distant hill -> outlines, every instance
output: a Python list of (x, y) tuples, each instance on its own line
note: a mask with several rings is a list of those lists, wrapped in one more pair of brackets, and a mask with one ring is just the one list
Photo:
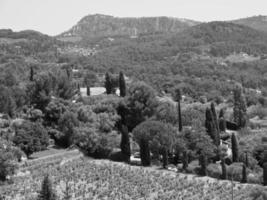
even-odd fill
[(47, 39), (48, 41), (49, 37), (51, 39), (53, 38), (49, 36), (33, 30), (27, 30), (16, 32), (15, 32), (10, 29), (0, 29), (0, 38), (4, 38), (17, 39), (26, 39), (33, 40), (31, 39), (42, 40)]
[(76, 37), (85, 38), (121, 36), (128, 36), (134, 38), (139, 35), (145, 34), (162, 33), (180, 32), (192, 26), (199, 24), (200, 23), (192, 20), (174, 18), (164, 17), (153, 17), (131, 18), (122, 18), (104, 15), (97, 14), (95, 15), (89, 15), (83, 18), (74, 26), (70, 30), (63, 33), (59, 36), (63, 39), (67, 37), (72, 38)]
[(195, 47), (201, 47), (205, 46), (213, 56), (226, 56), (232, 53), (237, 52), (244, 52), (250, 54), (267, 54), (267, 33), (261, 32), (246, 26), (227, 22), (211, 22), (209, 23), (203, 23), (190, 28), (186, 30), (179, 34), (177, 34), (168, 39), (168, 44), (174, 46)]
[(245, 18), (235, 20), (231, 21), (234, 23), (243, 25), (248, 26), (257, 30), (258, 30), (262, 31), (267, 32), (267, 16), (263, 16), (259, 15), (261, 16), (256, 16)]

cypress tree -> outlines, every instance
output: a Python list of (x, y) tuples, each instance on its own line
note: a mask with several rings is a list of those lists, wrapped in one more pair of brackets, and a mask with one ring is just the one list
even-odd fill
[(112, 84), (110, 74), (107, 72), (105, 75), (105, 82), (106, 94), (112, 94)]
[(182, 126), (182, 120), (181, 111), (181, 107), (180, 103), (182, 98), (181, 92), (179, 88), (176, 88), (175, 91), (175, 100), (177, 103), (178, 114), (179, 126), (179, 131), (181, 132), (183, 127)]
[(56, 194), (54, 192), (51, 180), (50, 180), (48, 175), (47, 174), (44, 178), (43, 183), (42, 181), (41, 191), (40, 191), (38, 196), (38, 200), (56, 200)]
[(90, 87), (91, 86), (87, 85), (87, 96), (88, 96), (92, 95), (90, 93)]
[(186, 170), (188, 166), (188, 153), (189, 152), (185, 151), (183, 153), (183, 160), (182, 158), (183, 166), (183, 170)]
[(218, 130), (219, 132), (219, 127), (217, 115), (214, 102), (212, 102), (211, 105), (212, 118), (217, 132)]
[(232, 147), (232, 158), (233, 162), (238, 162), (239, 160), (239, 146), (237, 138), (235, 134), (233, 132), (232, 135), (231, 139)]
[(117, 124), (118, 128), (121, 133), (121, 141), (120, 146), (122, 154), (126, 156), (126, 162), (129, 162), (130, 160), (131, 150), (130, 145), (130, 141), (129, 132), (128, 128), (126, 124), (126, 114), (127, 110), (124, 104), (120, 104), (117, 109), (118, 116), (119, 114), (121, 118), (120, 120)]
[(71, 70), (68, 66), (68, 68), (66, 68), (66, 73), (68, 78), (70, 79), (71, 78), (71, 74), (72, 74)]
[(211, 109), (207, 108), (206, 111), (206, 117), (205, 124), (206, 130), (208, 134), (212, 139), (214, 143), (214, 144), (218, 146), (220, 142), (220, 140), (219, 140), (216, 128), (216, 126), (213, 119), (213, 115)]
[(30, 81), (34, 81), (34, 70), (32, 66), (30, 69)]
[(151, 164), (151, 158), (150, 153), (149, 142), (143, 139), (143, 140), (140, 141), (140, 154), (142, 165), (143, 166), (150, 166)]
[(242, 91), (242, 87), (237, 86), (234, 90), (234, 106), (233, 110), (234, 118), (234, 122), (237, 124), (238, 128), (242, 128), (246, 126), (247, 120), (247, 116), (246, 111), (247, 111), (245, 98)]
[(207, 158), (205, 154), (201, 153), (200, 158), (201, 173), (202, 176), (206, 176), (207, 174)]
[(248, 156), (248, 152), (246, 152), (245, 164), (247, 168), (249, 165)]
[(267, 163), (266, 161), (263, 165), (263, 185), (266, 186), (267, 186)]
[(219, 115), (219, 128), (220, 132), (225, 132), (226, 130), (226, 121), (224, 115), (224, 109), (221, 109)]
[(247, 175), (246, 166), (247, 165), (243, 164), (242, 169), (242, 178), (241, 183), (247, 183)]
[(126, 95), (126, 85), (124, 76), (122, 72), (120, 72), (119, 77), (119, 83), (120, 95), (121, 97), (125, 97)]
[(212, 101), (211, 106), (212, 118), (215, 129), (214, 131), (215, 141), (215, 145), (219, 146), (220, 144), (220, 135), (219, 124), (217, 115), (214, 103)]
[(222, 174), (221, 178), (224, 180), (228, 179), (227, 178), (227, 171), (225, 161), (224, 157), (223, 159), (222, 157), (221, 162)]
[(126, 160), (124, 161), (129, 162), (130, 162), (131, 151), (130, 144), (129, 134), (128, 129), (126, 125), (122, 124), (121, 127), (121, 141), (120, 145), (121, 151), (124, 156), (126, 156)]
[(165, 147), (163, 150), (163, 168), (166, 169), (168, 164), (168, 151)]

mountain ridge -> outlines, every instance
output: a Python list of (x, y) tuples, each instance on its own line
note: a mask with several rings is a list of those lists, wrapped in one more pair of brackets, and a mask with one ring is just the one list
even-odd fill
[(171, 17), (138, 17), (140, 18), (128, 17), (124, 18), (107, 15), (96, 14), (94, 15), (88, 15), (84, 17), (75, 25), (70, 29), (62, 33), (57, 37), (73, 37), (73, 36), (85, 38), (114, 36), (119, 35), (123, 36), (136, 37), (137, 35), (144, 34), (162, 33), (169, 32), (179, 32), (184, 30), (187, 28), (196, 25), (202, 22), (199, 22), (187, 19), (182, 19)]
[(242, 18), (230, 21), (231, 22), (236, 24), (245, 25), (257, 30), (264, 31), (262, 32), (267, 32), (267, 16), (259, 15), (258, 16), (254, 16), (250, 17)]

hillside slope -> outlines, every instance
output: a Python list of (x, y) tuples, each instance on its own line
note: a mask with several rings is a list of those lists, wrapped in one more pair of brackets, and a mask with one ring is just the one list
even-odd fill
[(267, 32), (267, 16), (263, 16), (259, 15), (260, 16), (256, 16), (245, 18), (234, 20), (231, 22), (238, 24), (248, 26), (257, 30), (258, 30), (262, 31)]
[(174, 18), (162, 17), (154, 17), (132, 18), (121, 18), (110, 16), (97, 14), (95, 15), (89, 15), (83, 18), (74, 26), (70, 30), (65, 32), (60, 35), (60, 37), (75, 37), (88, 38), (98, 37), (117, 36), (125, 36), (135, 37), (141, 34), (147, 34), (173, 32), (179, 32), (184, 30), (189, 27), (190, 27), (200, 23), (192, 20)]

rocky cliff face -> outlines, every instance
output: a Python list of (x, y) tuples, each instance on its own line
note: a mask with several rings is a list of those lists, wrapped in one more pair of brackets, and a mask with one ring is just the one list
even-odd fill
[(200, 23), (195, 21), (184, 19), (173, 18), (163, 17), (154, 17), (132, 18), (121, 18), (104, 15), (95, 14), (97, 15), (89, 15), (80, 20), (79, 22), (68, 31), (65, 32), (60, 35), (62, 37), (77, 37), (86, 38), (114, 36), (123, 36), (136, 37), (141, 34), (145, 34), (179, 32), (184, 30), (192, 26), (199, 24)]

